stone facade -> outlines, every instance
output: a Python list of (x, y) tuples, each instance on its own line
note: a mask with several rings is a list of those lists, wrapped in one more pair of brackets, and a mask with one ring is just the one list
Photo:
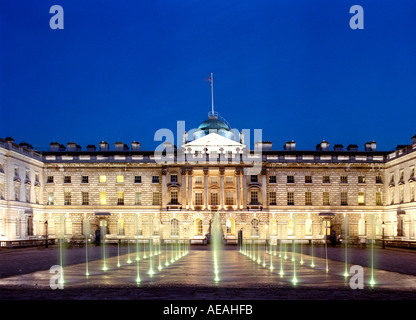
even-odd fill
[[(364, 151), (337, 149), (331, 152), (323, 142), (313, 151), (296, 151), (294, 141), (281, 151), (271, 150), (270, 143), (264, 143), (260, 153), (246, 150), (242, 139), (238, 142), (214, 134), (183, 144), (182, 150), (174, 150), (168, 162), (152, 151), (141, 151), (137, 142), (130, 150), (124, 143), (118, 143), (112, 152), (104, 142), (99, 151), (90, 146), (86, 152), (73, 143), (66, 147), (53, 143), (50, 151), (36, 152), (27, 144), (16, 145), (12, 139), (0, 140), (0, 240), (30, 239), (43, 237), (72, 239), (94, 237), (96, 230), (100, 230), (102, 239), (109, 241), (140, 238), (189, 239), (194, 243), (203, 242), (209, 233), (213, 214), (219, 214), (225, 241), (229, 243), (236, 243), (240, 229), (245, 239), (276, 240), (323, 240), (325, 233), (333, 231), (345, 238), (364, 241), (382, 237), (383, 221), (385, 238), (416, 240), (416, 214), (415, 189), (416, 141), (393, 152), (375, 151), (375, 146)], [(258, 169), (253, 175), (246, 170), (255, 166), (253, 162), (257, 156)]]

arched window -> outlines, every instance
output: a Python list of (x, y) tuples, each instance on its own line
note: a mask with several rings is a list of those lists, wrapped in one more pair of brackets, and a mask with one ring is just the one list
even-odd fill
[(198, 218), (195, 221), (195, 226), (194, 231), (195, 235), (202, 235), (203, 233), (203, 227), (202, 220)]
[(255, 219), (255, 218), (251, 220), (251, 236), (259, 236), (259, 223), (258, 219)]
[(124, 219), (118, 219), (118, 235), (120, 236), (124, 236), (125, 234), (125, 224)]
[(226, 234), (229, 235), (235, 235), (235, 223), (234, 219), (230, 218), (226, 220)]
[(312, 234), (312, 221), (309, 217), (307, 220), (306, 218), (305, 225), (305, 235), (307, 236), (311, 236)]
[(175, 236), (173, 237), (179, 236), (179, 223), (177, 219), (175, 218), (174, 217), (171, 221), (170, 226), (171, 236)]
[(358, 226), (358, 235), (361, 236), (365, 236), (366, 234), (366, 226), (365, 221), (362, 217), (359, 221)]

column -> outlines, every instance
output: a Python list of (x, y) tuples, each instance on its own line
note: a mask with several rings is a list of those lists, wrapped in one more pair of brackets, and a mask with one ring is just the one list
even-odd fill
[(204, 168), (203, 170), (204, 174), (204, 200), (205, 210), (208, 210), (208, 172), (209, 172), (208, 168)]
[(237, 191), (237, 210), (240, 210), (241, 198), (240, 180), (240, 173), (241, 171), (238, 167), (236, 170), (237, 186), (236, 193)]
[(191, 210), (192, 208), (192, 169), (188, 169), (188, 210)]

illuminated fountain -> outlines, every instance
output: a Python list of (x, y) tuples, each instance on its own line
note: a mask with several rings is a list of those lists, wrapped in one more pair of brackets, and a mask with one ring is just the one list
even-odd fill
[(211, 230), (212, 240), (212, 249), (214, 265), (214, 279), (217, 283), (220, 279), (219, 274), (219, 261), (220, 247), (222, 244), (222, 230), (220, 222), (219, 214), (218, 212), (214, 212), (214, 216)]

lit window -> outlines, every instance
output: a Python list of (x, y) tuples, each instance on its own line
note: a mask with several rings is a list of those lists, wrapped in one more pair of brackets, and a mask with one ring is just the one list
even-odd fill
[(54, 193), (52, 192), (48, 192), (48, 200), (47, 204), (50, 205), (54, 205)]
[(358, 205), (365, 205), (365, 193), (363, 192), (359, 192), (358, 195)]
[(214, 192), (212, 193), (211, 194), (211, 205), (215, 206), (218, 205), (218, 193)]
[(106, 183), (107, 182), (106, 175), (100, 175), (99, 178), (99, 182), (102, 183)]
[(153, 192), (152, 203), (152, 205), (160, 205), (160, 199), (159, 192)]
[(203, 205), (202, 194), (201, 192), (197, 192), (196, 194), (195, 192), (195, 204), (196, 206), (200, 206)]
[(71, 193), (69, 192), (64, 192), (64, 205), (71, 205)]
[(124, 192), (120, 191), (118, 192), (117, 193), (117, 205), (124, 205)]
[(234, 197), (233, 192), (227, 192), (226, 195), (226, 203), (224, 203), (228, 206), (232, 206), (234, 203)]
[(256, 219), (252, 219), (251, 224), (251, 236), (255, 236), (255, 237), (259, 236), (259, 221)]
[(116, 179), (117, 183), (124, 183), (124, 175), (117, 175), (117, 181)]
[(234, 235), (235, 233), (235, 224), (234, 219), (232, 219), (230, 218), (226, 220), (226, 231), (227, 235)]
[(329, 197), (329, 192), (323, 192), (323, 205), (328, 205), (330, 204)]
[(382, 193), (380, 192), (376, 192), (376, 204), (377, 206), (381, 206), (382, 204)]
[(234, 180), (232, 176), (226, 176), (226, 184), (233, 184), (233, 180)]
[(100, 205), (104, 205), (108, 204), (106, 202), (106, 192), (100, 192)]
[(119, 219), (118, 222), (118, 235), (120, 236), (124, 236), (125, 234), (125, 229), (124, 225), (125, 227), (124, 221), (123, 219)]
[(218, 177), (216, 176), (212, 176), (211, 179), (211, 184), (216, 185), (218, 182)]
[(202, 176), (198, 176), (196, 177), (195, 178), (195, 184), (202, 184)]
[(202, 235), (203, 233), (203, 225), (202, 220), (198, 218), (198, 219), (195, 220), (195, 235)]
[(366, 183), (365, 176), (358, 176), (358, 183)]

